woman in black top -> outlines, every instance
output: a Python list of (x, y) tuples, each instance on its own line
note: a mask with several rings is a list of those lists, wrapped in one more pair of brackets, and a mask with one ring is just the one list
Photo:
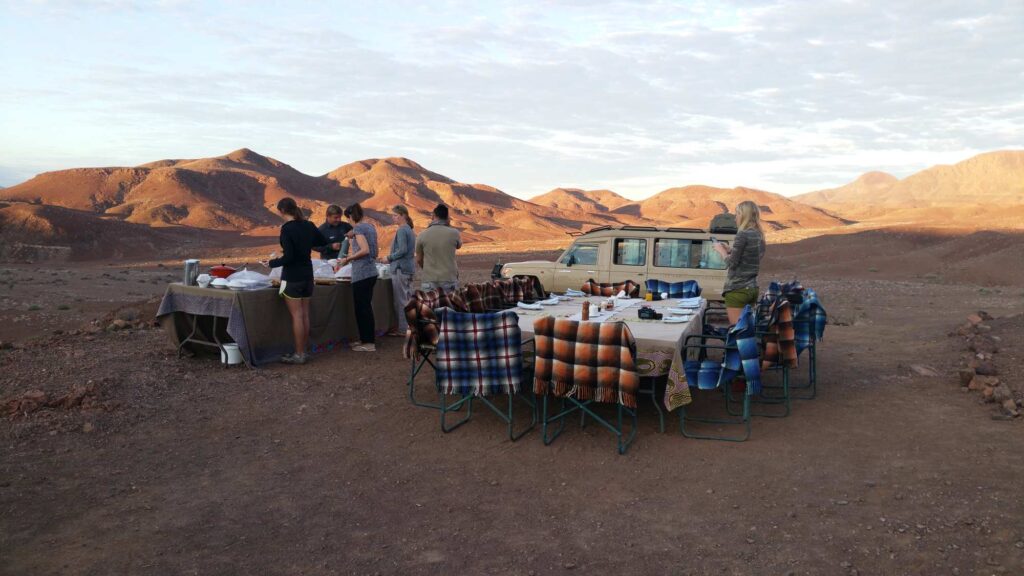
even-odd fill
[(310, 323), (309, 319), (310, 301), (314, 287), (313, 269), (310, 255), (313, 247), (327, 245), (328, 241), (315, 225), (306, 220), (293, 198), (287, 197), (280, 200), (277, 205), (278, 212), (290, 221), (281, 226), (280, 243), (283, 250), (283, 257), (271, 259), (268, 264), (271, 268), (282, 267), (280, 294), (284, 299), (292, 318), (292, 325), (295, 344), (295, 353), (283, 356), (280, 362), (292, 364), (304, 364), (307, 360), (307, 351)]

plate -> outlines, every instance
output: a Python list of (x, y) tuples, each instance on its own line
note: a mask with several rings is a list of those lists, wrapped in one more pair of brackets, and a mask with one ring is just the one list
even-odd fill
[(672, 316), (666, 316), (668, 317), (663, 317), (662, 322), (672, 324), (685, 323), (691, 319), (686, 317)]

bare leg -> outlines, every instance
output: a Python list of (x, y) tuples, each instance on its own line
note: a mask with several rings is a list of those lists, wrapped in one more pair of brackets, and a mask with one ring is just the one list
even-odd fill
[(301, 299), (303, 324), (302, 339), (302, 353), (304, 354), (308, 347), (310, 327), (311, 326), (310, 319), (310, 298)]
[(295, 352), (296, 356), (305, 352), (305, 342), (307, 335), (305, 320), (303, 312), (303, 299), (285, 298), (286, 305), (292, 318), (292, 324)]
[(732, 326), (736, 324), (741, 316), (743, 308), (733, 308), (729, 307), (731, 308), (726, 308), (728, 318), (730, 326)]

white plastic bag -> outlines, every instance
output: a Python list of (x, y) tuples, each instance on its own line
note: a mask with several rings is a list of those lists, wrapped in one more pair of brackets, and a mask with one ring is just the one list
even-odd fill
[[(255, 271), (250, 271), (245, 268), (234, 273), (227, 278), (229, 283), (234, 282), (244, 286), (243, 290), (255, 290), (267, 288), (271, 286), (271, 277)], [(280, 269), (278, 269), (278, 278), (280, 275)]]

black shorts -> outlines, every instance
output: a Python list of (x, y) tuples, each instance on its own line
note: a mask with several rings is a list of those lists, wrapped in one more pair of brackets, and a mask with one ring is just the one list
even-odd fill
[(279, 294), (284, 297), (294, 299), (310, 298), (313, 294), (314, 285), (314, 281), (282, 281)]

